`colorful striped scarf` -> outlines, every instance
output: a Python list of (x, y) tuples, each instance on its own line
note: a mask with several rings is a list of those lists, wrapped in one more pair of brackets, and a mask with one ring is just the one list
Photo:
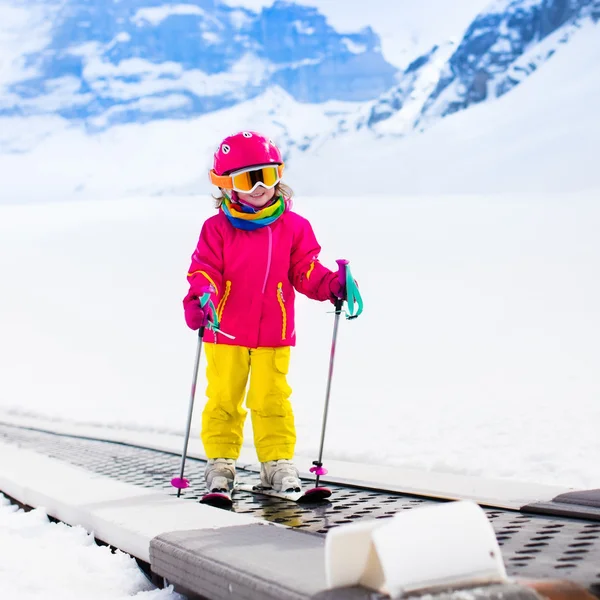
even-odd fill
[(248, 231), (252, 231), (271, 224), (279, 218), (285, 211), (286, 206), (283, 196), (279, 196), (274, 202), (265, 207), (256, 209), (245, 204), (235, 203), (229, 197), (224, 197), (221, 207), (231, 224), (236, 228)]

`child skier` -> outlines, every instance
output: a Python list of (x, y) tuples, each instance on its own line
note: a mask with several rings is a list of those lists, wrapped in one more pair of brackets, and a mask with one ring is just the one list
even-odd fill
[(298, 472), (292, 461), (295, 449), (296, 433), (287, 377), (291, 350), (296, 341), (294, 318), (294, 290), (320, 302), (344, 297), (345, 290), (337, 275), (318, 262), (320, 248), (309, 222), (291, 210), (292, 190), (281, 181), (284, 165), (280, 151), (271, 140), (256, 132), (244, 131), (225, 138), (216, 151), (209, 179), (221, 190), (216, 200), (218, 213), (204, 222), (188, 274), (190, 289), (183, 302), (187, 325), (194, 331), (207, 324), (206, 304), (202, 309), (199, 300), (208, 289), (217, 313), (221, 333), (207, 329), (205, 333), (207, 365), (207, 400), (202, 417), (202, 441), (209, 461), (204, 473), (209, 492), (230, 492), (235, 478), (235, 465), (241, 450), (246, 410), (242, 407), (249, 378), (246, 405), (251, 413), (255, 447), (261, 466), (261, 484), (279, 492), (300, 491), (301, 484)]

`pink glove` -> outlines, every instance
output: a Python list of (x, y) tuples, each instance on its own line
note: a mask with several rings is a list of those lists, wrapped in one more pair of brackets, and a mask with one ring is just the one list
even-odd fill
[(200, 305), (198, 297), (193, 297), (191, 302), (186, 303), (184, 311), (186, 323), (191, 330), (198, 330), (207, 324), (207, 315)]
[(330, 300), (334, 305), (338, 300), (346, 300), (346, 291), (345, 286), (339, 280), (338, 274), (334, 273), (331, 280), (330, 279), (329, 288), (331, 293)]

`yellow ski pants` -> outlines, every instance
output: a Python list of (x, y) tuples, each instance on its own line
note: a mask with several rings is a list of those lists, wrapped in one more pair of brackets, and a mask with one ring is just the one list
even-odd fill
[(246, 406), (250, 410), (255, 447), (260, 462), (293, 458), (296, 440), (294, 416), (289, 398), (292, 391), (287, 382), (286, 376), (288, 372), (290, 359), (290, 347), (264, 348), (251, 349), (239, 346), (220, 344), (206, 344), (208, 388), (206, 393), (208, 398), (202, 416), (202, 430), (201, 437), (207, 458), (239, 458), (243, 437), (243, 430), (247, 412), (243, 406), (247, 385), (249, 381)]

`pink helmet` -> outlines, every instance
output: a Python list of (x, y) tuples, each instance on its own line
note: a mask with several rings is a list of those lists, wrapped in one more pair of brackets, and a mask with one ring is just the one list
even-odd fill
[(273, 163), (278, 164), (283, 164), (283, 159), (280, 151), (272, 140), (256, 132), (250, 131), (243, 131), (227, 137), (222, 141), (214, 155), (214, 171), (218, 176), (248, 167)]

